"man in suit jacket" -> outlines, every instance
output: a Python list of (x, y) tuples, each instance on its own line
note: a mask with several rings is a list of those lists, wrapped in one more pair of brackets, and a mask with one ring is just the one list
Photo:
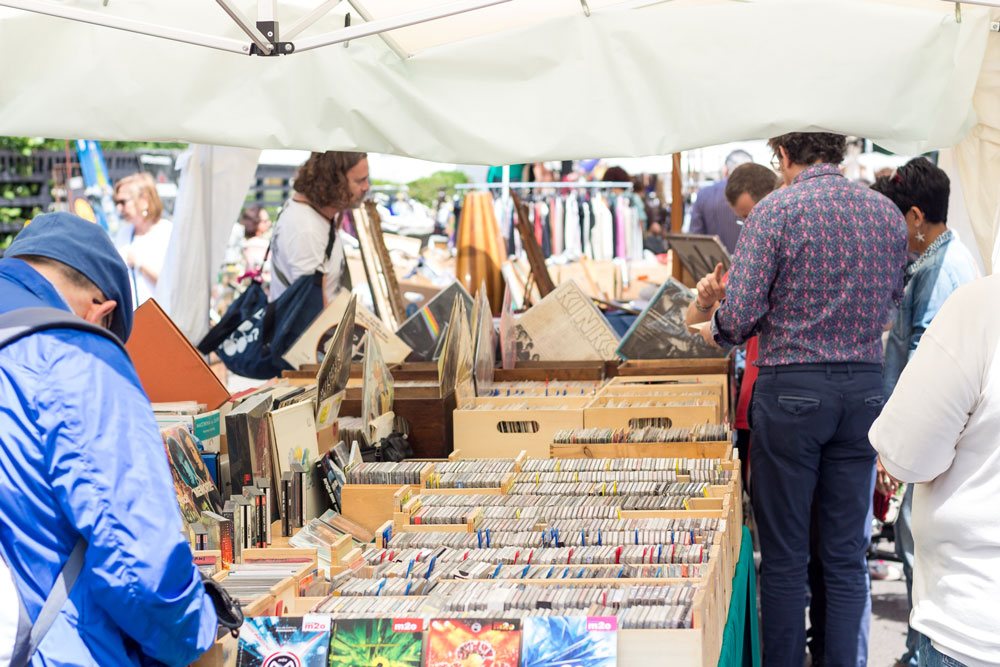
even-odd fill
[(722, 172), (722, 180), (700, 190), (692, 208), (689, 232), (693, 234), (717, 235), (729, 253), (733, 255), (741, 230), (741, 225), (725, 196), (725, 189), (729, 174), (739, 165), (753, 161), (751, 155), (743, 150), (735, 150), (727, 156)]

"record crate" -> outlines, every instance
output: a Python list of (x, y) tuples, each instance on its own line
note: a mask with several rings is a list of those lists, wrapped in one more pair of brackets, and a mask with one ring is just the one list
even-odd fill
[(609, 376), (619, 377), (665, 375), (718, 375), (731, 376), (733, 364), (730, 357), (671, 359), (629, 360), (623, 361), (614, 368)]
[(680, 381), (694, 379), (701, 382), (718, 381), (723, 385), (722, 404), (726, 406), (728, 412), (732, 412), (736, 405), (736, 396), (735, 369), (731, 358), (717, 359), (636, 360), (623, 362), (617, 369), (614, 377), (610, 380), (608, 384), (640, 384), (668, 380)]
[(687, 427), (703, 424), (719, 423), (720, 404), (715, 397), (691, 401), (685, 400), (675, 400), (669, 396), (630, 396), (618, 397), (596, 396), (583, 410), (583, 428), (633, 429), (651, 426), (667, 428), (676, 427)]
[(623, 400), (634, 399), (641, 402), (642, 399), (657, 400), (672, 398), (682, 401), (709, 400), (716, 403), (718, 407), (715, 417), (715, 423), (726, 423), (728, 419), (728, 401), (724, 385), (714, 380), (702, 381), (666, 380), (662, 382), (639, 384), (622, 384), (611, 382), (601, 388), (596, 397)]
[[(695, 595), (692, 612), (693, 627), (689, 629), (623, 629), (618, 631), (618, 664), (624, 667), (643, 667), (659, 665), (665, 667), (717, 667), (720, 655), (728, 605), (722, 598), (721, 591), (700, 586)], [(314, 612), (327, 599), (322, 597), (297, 598), (283, 610), (285, 616), (303, 616)], [(224, 663), (199, 663), (197, 667), (215, 667)]]
[(344, 484), (341, 491), (342, 516), (372, 531), (393, 518), (393, 513), (400, 505), (399, 497), (406, 491), (419, 491), (425, 484), (433, 468), (433, 464), (426, 467), (421, 471), (419, 484), (413, 485), (385, 484)]
[(609, 370), (613, 370), (616, 366), (614, 362), (592, 361), (517, 361), (513, 369), (505, 369), (499, 368), (494, 370), (494, 382), (553, 381), (601, 382), (608, 377)]
[[(487, 397), (471, 399), (453, 413), (454, 423), (455, 447), (461, 450), (464, 458), (514, 458), (523, 450), (532, 458), (548, 458), (550, 444), (557, 431), (582, 428), (584, 424), (583, 410), (593, 397), (511, 397)], [(513, 404), (521, 407), (511, 408)]]
[(733, 443), (727, 441), (705, 441), (646, 443), (617, 442), (613, 443), (550, 443), (550, 458), (589, 458), (596, 459), (615, 458), (619, 459), (634, 458), (718, 458), (724, 461), (731, 461), (734, 455)]
[[(394, 389), (394, 396), (392, 409), (396, 416), (405, 419), (409, 427), (408, 439), (413, 449), (415, 458), (446, 458), (453, 448), (453, 424), (452, 415), (456, 407), (456, 395), (452, 393), (442, 397), (438, 385), (431, 383), (413, 383), (411, 384), (397, 384)], [(341, 416), (361, 417), (362, 401), (360, 387), (355, 394), (350, 387), (341, 408)]]

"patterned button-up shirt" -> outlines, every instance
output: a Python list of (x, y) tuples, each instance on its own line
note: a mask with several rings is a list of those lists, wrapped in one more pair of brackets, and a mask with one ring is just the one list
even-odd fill
[(897, 207), (887, 198), (842, 176), (834, 164), (816, 164), (803, 171), (788, 188), (774, 192), (756, 205), (743, 230), (730, 270), (726, 298), (713, 318), (713, 329), (724, 343), (739, 344), (756, 334), (760, 335), (759, 367), (802, 363), (853, 362), (881, 363), (883, 357), (881, 335), (902, 295), (907, 248), (907, 226)]

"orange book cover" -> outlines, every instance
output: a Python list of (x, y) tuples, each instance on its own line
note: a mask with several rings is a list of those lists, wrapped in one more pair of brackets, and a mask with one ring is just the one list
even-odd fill
[(133, 329), (125, 347), (136, 368), (141, 383), (151, 402), (195, 401), (206, 404), (209, 410), (218, 409), (229, 397), (229, 393), (198, 352), (155, 301), (151, 299), (144, 303), (135, 311)]

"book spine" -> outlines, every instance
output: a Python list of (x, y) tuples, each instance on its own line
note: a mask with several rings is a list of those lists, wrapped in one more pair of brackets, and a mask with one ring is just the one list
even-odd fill
[(272, 541), (272, 535), (271, 508), (274, 506), (272, 486), (268, 483), (264, 488), (263, 518), (264, 528), (263, 536), (264, 538), (262, 547), (269, 547)]
[(287, 537), (291, 537), (292, 519), (292, 511), (293, 497), (292, 480), (288, 478), (284, 478), (281, 480), (282, 536)]
[(304, 473), (294, 472), (292, 477), (293, 515), (293, 522), (292, 524), (294, 528), (300, 528), (304, 525), (303, 516), (303, 477)]
[(219, 526), (221, 558), (225, 566), (232, 565), (234, 557), (234, 543), (233, 524), (231, 520), (227, 518), (227, 520), (220, 522)]

